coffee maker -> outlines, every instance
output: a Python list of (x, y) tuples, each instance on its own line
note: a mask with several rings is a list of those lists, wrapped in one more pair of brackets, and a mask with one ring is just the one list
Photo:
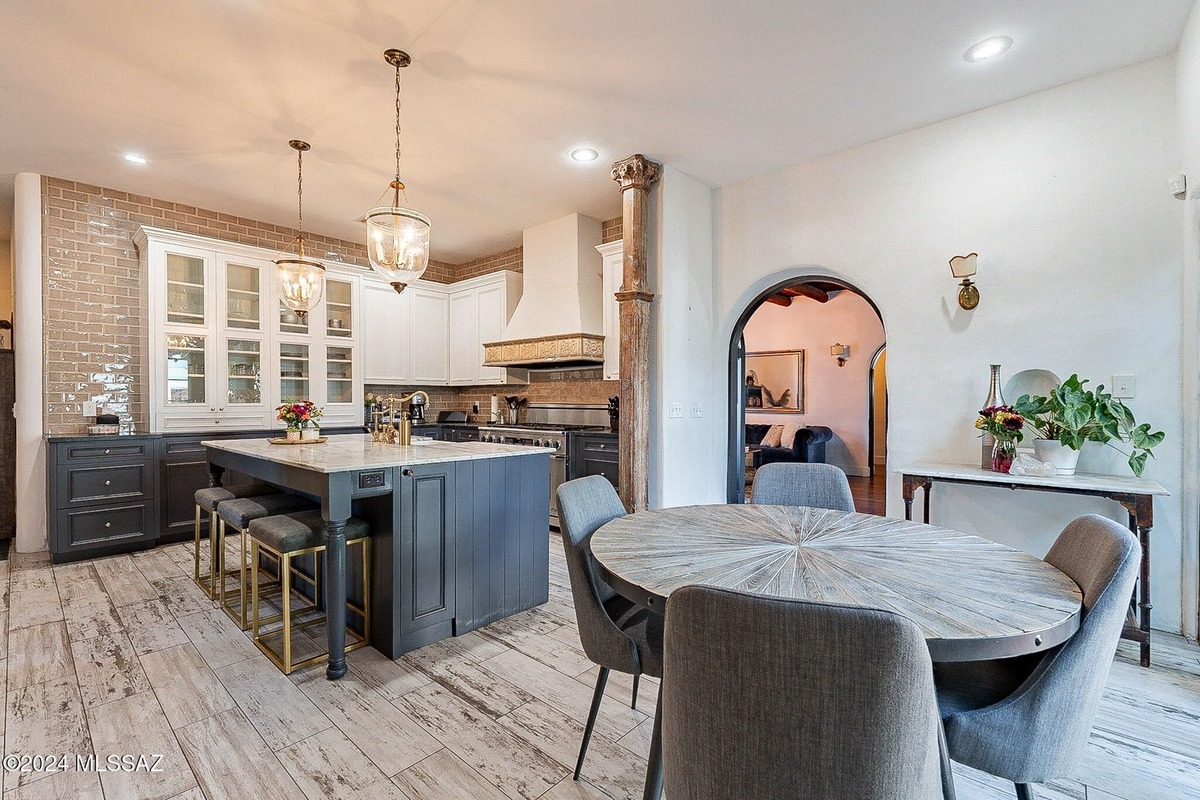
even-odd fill
[(410, 401), (408, 410), (409, 412), (409, 418), (414, 424), (424, 422), (426, 409), (426, 400), (424, 396), (418, 394)]

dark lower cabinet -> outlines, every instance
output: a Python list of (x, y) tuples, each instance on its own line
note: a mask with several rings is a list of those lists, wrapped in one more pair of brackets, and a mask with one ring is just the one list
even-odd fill
[(49, 546), (54, 562), (60, 562), (111, 554), (149, 546), (157, 541), (157, 492), (154, 477), (154, 439), (147, 438), (119, 442), (79, 441), (52, 442), (49, 449), (48, 468), (48, 508)]
[(614, 433), (572, 433), (570, 441), (568, 480), (593, 475), (602, 475), (610, 481), (614, 487), (618, 487), (619, 467), (618, 436)]
[[(262, 434), (214, 437), (210, 434), (166, 435), (158, 440), (157, 459), (160, 504), (159, 537), (162, 542), (182, 541), (194, 537), (195, 491), (209, 486), (209, 474), (205, 449), (200, 442), (217, 438), (248, 438)], [(251, 478), (235, 471), (227, 471), (221, 480), (226, 487), (253, 482)], [(205, 515), (201, 517), (202, 535), (207, 535), (209, 521)]]
[(479, 441), (480, 436), (478, 427), (457, 427), (446, 429), (448, 436), (446, 437), (448, 441), (462, 442)]
[(455, 614), (455, 567), (454, 548), (456, 528), (454, 503), (455, 467), (453, 463), (417, 465), (402, 468), (398, 486), (400, 515), (399, 570), (405, 590), (400, 594), (400, 634), (406, 638), (417, 631), (438, 626), (447, 627), (451, 625)]

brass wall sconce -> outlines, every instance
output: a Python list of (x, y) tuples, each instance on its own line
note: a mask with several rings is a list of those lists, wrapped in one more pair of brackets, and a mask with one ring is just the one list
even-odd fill
[(830, 355), (836, 358), (838, 363), (839, 368), (844, 367), (850, 355), (850, 349), (849, 345), (844, 345), (840, 343), (836, 343), (830, 347)]
[(970, 278), (976, 274), (978, 253), (971, 253), (966, 255), (954, 256), (949, 262), (953, 277), (957, 279), (962, 278), (961, 286), (958, 296), (959, 306), (965, 310), (973, 310), (979, 305), (980, 293)]

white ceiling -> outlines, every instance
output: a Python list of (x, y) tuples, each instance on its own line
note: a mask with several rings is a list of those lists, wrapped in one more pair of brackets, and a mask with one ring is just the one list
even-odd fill
[[(404, 74), (404, 176), (411, 205), (433, 218), (433, 258), (456, 262), (517, 245), (522, 229), (577, 210), (603, 219), (619, 215), (619, 193), (608, 175), (610, 162), (638, 151), (719, 186), (1111, 69), (1174, 52), (1194, 0), (920, 0), (338, 0), (197, 0), (13, 1), (0, 3), (0, 238), (9, 238), (12, 175), (29, 170), (282, 224), (295, 224), (295, 160), (285, 141), (304, 137), (314, 148), (305, 158), (306, 229), (356, 241), (362, 234), (358, 218), (382, 193), (393, 171), (393, 70), (381, 60), (385, 47), (406, 48), (415, 62)], [(961, 56), (970, 45), (995, 33), (1010, 35), (1016, 44), (1000, 59), (970, 65)], [(602, 157), (588, 166), (570, 162), (565, 153), (581, 143), (596, 148)], [(146, 155), (151, 164), (138, 168), (120, 159), (127, 150)]]

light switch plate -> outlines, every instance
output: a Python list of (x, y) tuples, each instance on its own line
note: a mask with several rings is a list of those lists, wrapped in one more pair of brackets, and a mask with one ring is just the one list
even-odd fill
[(693, 402), (691, 406), (691, 417), (696, 418), (702, 418), (702, 404), (699, 402)]
[(1136, 395), (1136, 378), (1134, 374), (1113, 374), (1112, 379), (1112, 393), (1115, 398), (1124, 399), (1133, 399)]
[(669, 416), (672, 418), (683, 418), (683, 404), (680, 402), (671, 402), (669, 405)]

